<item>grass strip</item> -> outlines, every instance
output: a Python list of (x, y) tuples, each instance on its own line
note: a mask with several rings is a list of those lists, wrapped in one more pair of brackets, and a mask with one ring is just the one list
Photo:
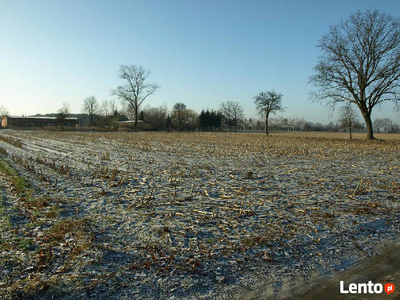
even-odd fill
[(4, 160), (0, 158), (0, 172), (3, 172), (6, 176), (8, 180), (10, 180), (17, 194), (20, 195), (27, 192), (30, 186), (29, 182), (18, 174), (16, 170), (12, 168), (10, 164)]

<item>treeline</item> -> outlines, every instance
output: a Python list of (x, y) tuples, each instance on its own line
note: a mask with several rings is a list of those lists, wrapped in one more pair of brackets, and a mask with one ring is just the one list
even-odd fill
[[(181, 131), (265, 131), (265, 120), (257, 118), (246, 118), (243, 114), (235, 116), (227, 115), (220, 111), (204, 109), (198, 114), (180, 103), (178, 107), (176, 104), (170, 114), (165, 106), (161, 107), (147, 107), (140, 113), (141, 117), (144, 123), (140, 125), (142, 130), (152, 130), (156, 131), (160, 130)], [(349, 131), (348, 124), (339, 119), (338, 121), (325, 124), (318, 122), (312, 122), (302, 118), (271, 117), (268, 126), (270, 131), (327, 131), (334, 132)], [(388, 133), (393, 133), (400, 132), (400, 126), (387, 118), (385, 119), (375, 119), (374, 126), (377, 132)], [(351, 125), (351, 129), (355, 132), (366, 132), (365, 124), (355, 119)]]
[[(242, 106), (237, 102), (228, 101), (222, 103), (220, 111), (206, 109), (202, 110), (200, 114), (193, 110), (188, 108), (183, 102), (177, 102), (170, 112), (166, 105), (155, 107), (145, 106), (138, 114), (138, 126), (140, 130), (159, 131), (165, 130), (172, 131), (232, 131), (243, 130), (243, 124), (244, 116)], [(124, 104), (119, 108), (114, 101), (104, 101), (100, 104), (93, 95), (85, 99), (83, 105), (82, 114), (68, 114), (68, 116), (73, 116), (78, 118), (80, 126), (95, 127), (125, 128), (131, 129), (133, 124), (136, 114), (132, 106)], [(58, 114), (54, 114), (54, 116), (60, 115), (60, 111)]]
[[(221, 103), (221, 108), (218, 110), (203, 109), (199, 114), (181, 102), (176, 103), (170, 111), (166, 105), (156, 107), (146, 106), (140, 112), (138, 117), (139, 121), (138, 125), (140, 130), (151, 131), (265, 131), (265, 121), (260, 118), (246, 118), (243, 113), (243, 109), (237, 102), (227, 102)], [(133, 129), (132, 119), (134, 115), (129, 106), (118, 108), (115, 102), (108, 101), (101, 103), (102, 110), (94, 114), (91, 119), (89, 114), (80, 114), (70, 115), (78, 118), (80, 126), (88, 126), (104, 128), (120, 128)], [(328, 124), (316, 123), (300, 118), (271, 117), (269, 121), (268, 126), (270, 131), (325, 131), (338, 132), (348, 130), (348, 125), (342, 119)], [(374, 126), (378, 132), (400, 132), (400, 126), (389, 119), (375, 119)], [(366, 130), (364, 124), (358, 120), (354, 120), (351, 125), (351, 129), (355, 132), (363, 132)]]
[[(221, 103), (218, 110), (203, 109), (200, 114), (189, 108), (182, 102), (177, 102), (170, 111), (166, 105), (155, 107), (147, 105), (138, 113), (138, 129), (146, 131), (265, 131), (265, 118), (245, 118), (243, 107), (237, 102), (228, 101)], [(134, 121), (135, 113), (130, 106), (123, 103), (119, 108), (113, 99), (99, 103), (95, 97), (91, 96), (85, 99), (81, 114), (70, 114), (69, 107), (65, 102), (57, 114), (48, 114), (43, 116), (62, 117), (60, 116), (77, 117), (79, 126), (83, 129), (108, 129), (112, 130), (123, 129), (129, 130), (134, 129)], [(365, 132), (366, 128), (363, 122), (353, 114), (347, 115), (343, 113), (338, 121), (327, 124), (316, 123), (300, 118), (270, 117), (268, 124), (268, 131), (326, 131), (337, 132), (342, 131)], [(388, 118), (374, 119), (373, 125), (377, 132), (388, 133), (400, 132), (400, 126)]]

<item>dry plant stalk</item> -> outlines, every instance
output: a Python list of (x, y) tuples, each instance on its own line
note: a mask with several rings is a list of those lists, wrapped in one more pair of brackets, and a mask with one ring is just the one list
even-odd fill
[(361, 195), (365, 195), (369, 193), (373, 190), (372, 185), (370, 180), (366, 181), (365, 182), (362, 178), (360, 181), (353, 192), (352, 196)]

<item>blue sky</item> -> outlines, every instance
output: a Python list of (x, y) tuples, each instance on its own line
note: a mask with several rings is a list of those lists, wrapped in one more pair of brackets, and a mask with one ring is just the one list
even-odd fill
[[(256, 113), (253, 97), (260, 92), (274, 89), (282, 93), (286, 112), (280, 115), (287, 117), (302, 117), (312, 121), (326, 123), (337, 120), (336, 116), (328, 118), (329, 111), (324, 105), (308, 102), (308, 93), (313, 87), (308, 82), (319, 55), (316, 43), (329, 30), (329, 26), (346, 19), (357, 10), (376, 9), (400, 18), (400, 1), (339, 0), (335, 1), (206, 1), (59, 1), (55, 0), (41, 1), (0, 0), (0, 105), (6, 106), (13, 115), (57, 112), (64, 102), (69, 103), (73, 112), (81, 112), (83, 98), (94, 95), (99, 101), (112, 99), (111, 90), (123, 83), (117, 76), (120, 65), (141, 65), (152, 72), (148, 81), (160, 84), (161, 88), (144, 103), (153, 106), (165, 104), (170, 108), (177, 102), (183, 102), (190, 108), (200, 112), (202, 108), (217, 109), (222, 101), (239, 101), (243, 105), (247, 117), (254, 117)], [(385, 104), (374, 112), (373, 117), (388, 117), (400, 124), (400, 116), (393, 111), (393, 104)]]

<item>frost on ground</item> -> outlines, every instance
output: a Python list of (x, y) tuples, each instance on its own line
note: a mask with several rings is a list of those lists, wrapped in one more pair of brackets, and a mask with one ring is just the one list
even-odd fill
[[(261, 134), (195, 133), (97, 133), (18, 131), (2, 130), (0, 134), (0, 157), (2, 161), (0, 172), (1, 199), (0, 204), (0, 299), (50, 298), (55, 299), (226, 299), (267, 283), (273, 290), (271, 294), (277, 296), (283, 283), (293, 278), (307, 279), (314, 275), (325, 276), (347, 269), (361, 259), (376, 254), (380, 242), (399, 239), (400, 161), (400, 137), (395, 135), (384, 141), (347, 140), (338, 134), (279, 134), (267, 137)], [(21, 178), (27, 180), (17, 185)]]

